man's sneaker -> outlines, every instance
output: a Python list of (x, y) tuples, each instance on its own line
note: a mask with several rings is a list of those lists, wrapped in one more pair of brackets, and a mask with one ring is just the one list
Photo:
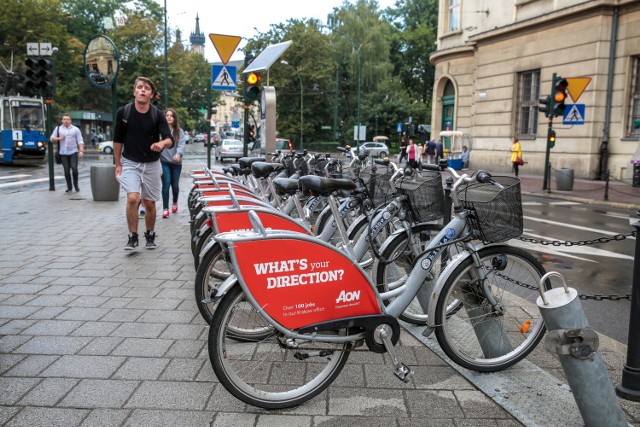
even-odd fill
[(172, 213), (177, 213), (178, 211), (178, 207), (177, 203), (174, 203), (172, 206)]
[(155, 241), (156, 235), (156, 234), (157, 233), (148, 231), (144, 233), (144, 235), (146, 239), (146, 249), (155, 249), (156, 247)]
[(137, 247), (139, 243), (138, 238), (138, 234), (136, 233), (129, 233), (128, 238), (128, 243), (125, 245), (124, 250), (133, 250)]
[(162, 215), (163, 218), (168, 218), (170, 214), (169, 213), (169, 209), (164, 209)]
[(139, 218), (144, 218), (145, 216), (145, 211), (144, 209), (140, 209), (139, 216)]

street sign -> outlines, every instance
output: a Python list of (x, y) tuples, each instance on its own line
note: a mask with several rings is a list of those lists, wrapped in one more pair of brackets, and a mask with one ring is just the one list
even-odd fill
[(575, 104), (567, 106), (571, 108), (566, 108), (563, 117), (563, 125), (583, 125), (585, 122), (585, 104)]
[(216, 65), (212, 65), (212, 90), (236, 90), (236, 67), (224, 65), (225, 66)]
[(402, 128), (403, 126), (402, 122), (398, 122), (396, 126), (396, 133), (402, 133)]
[(360, 141), (364, 141), (366, 138), (366, 127), (365, 125), (361, 125), (359, 126), (355, 125), (354, 128), (354, 135), (353, 139), (358, 142)]
[(217, 34), (209, 34), (209, 37), (213, 44), (217, 52), (221, 59), (221, 62), (226, 65), (229, 61), (232, 55), (240, 42), (242, 38), (239, 36), (233, 36)]
[(574, 103), (578, 101), (579, 98), (586, 88), (591, 81), (591, 77), (578, 77), (574, 78), (566, 78), (568, 85), (567, 90), (572, 99), (573, 99)]
[(27, 56), (52, 56), (53, 50), (51, 43), (27, 43)]

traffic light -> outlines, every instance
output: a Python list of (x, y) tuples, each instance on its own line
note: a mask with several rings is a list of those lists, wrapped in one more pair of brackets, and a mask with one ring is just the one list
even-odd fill
[(251, 125), (249, 125), (248, 130), (248, 141), (251, 142), (255, 142), (255, 126)]
[(51, 60), (46, 58), (29, 58), (24, 62), (27, 68), (26, 72), (25, 91), (28, 96), (37, 96), (50, 97), (53, 95), (54, 87), (54, 75), (53, 64)]
[(548, 138), (549, 142), (549, 147), (552, 148), (555, 146), (556, 137), (556, 133), (555, 130), (551, 130), (550, 129)]
[(551, 104), (550, 115), (553, 117), (559, 116), (563, 116), (564, 112), (566, 108), (565, 101), (567, 97), (567, 90), (568, 84), (567, 80), (554, 74), (553, 78), (552, 87)]
[(537, 108), (540, 113), (544, 113), (546, 117), (550, 117), (549, 113), (550, 111), (550, 103), (551, 97), (547, 96), (543, 98), (538, 99), (541, 105)]
[(260, 75), (252, 72), (245, 75), (244, 78), (244, 94), (245, 102), (247, 105), (258, 98), (260, 96), (261, 90), (259, 86), (261, 81)]

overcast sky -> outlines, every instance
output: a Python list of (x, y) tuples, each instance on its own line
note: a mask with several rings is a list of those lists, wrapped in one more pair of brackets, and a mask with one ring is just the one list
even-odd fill
[[(210, 62), (216, 62), (221, 61), (209, 37), (210, 33), (239, 36), (249, 40), (259, 32), (263, 33), (269, 30), (271, 24), (284, 23), (289, 18), (316, 18), (326, 23), (327, 15), (336, 7), (342, 6), (343, 0), (228, 0), (224, 1), (216, 0), (166, 0), (167, 11), (168, 27), (173, 28), (178, 27), (182, 32), (182, 40), (188, 44), (189, 34), (195, 30), (196, 14), (199, 16), (200, 30), (206, 36), (205, 47), (205, 57)], [(381, 9), (395, 5), (395, 0), (377, 0)], [(232, 60), (243, 58), (243, 54), (237, 50), (232, 57)], [(163, 7), (165, 0), (155, 0)], [(245, 43), (243, 39), (238, 48), (239, 50)]]

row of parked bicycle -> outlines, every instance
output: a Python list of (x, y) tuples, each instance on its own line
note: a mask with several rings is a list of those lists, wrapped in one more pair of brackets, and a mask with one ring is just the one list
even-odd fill
[[(394, 347), (400, 336), (400, 321), (425, 326), (434, 333), (444, 352), (459, 366), (490, 373), (514, 365), (535, 348), (546, 330), (535, 303), (544, 269), (532, 254), (502, 243), (523, 233), (519, 179), (478, 171), (471, 177), (442, 165), (427, 165), (424, 169), (400, 168), (388, 159), (369, 159), (362, 155), (351, 158), (348, 167), (339, 159), (305, 153), (274, 153), (269, 163), (263, 158), (241, 158), (236, 166), (192, 171), (193, 185), (188, 201), (191, 218), (192, 249), (196, 271), (195, 296), (200, 313), (210, 325), (208, 347), (213, 370), (224, 387), (241, 401), (263, 408), (283, 408), (297, 405), (319, 394), (338, 376), (352, 350), (389, 353), (396, 377), (407, 382), (412, 370), (402, 362)], [(443, 175), (453, 177), (451, 189), (443, 189)]]

